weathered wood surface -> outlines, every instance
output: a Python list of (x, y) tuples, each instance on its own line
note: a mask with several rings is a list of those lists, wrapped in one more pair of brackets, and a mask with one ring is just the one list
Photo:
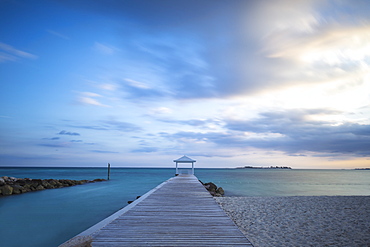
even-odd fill
[(92, 245), (93, 247), (128, 246), (252, 246), (252, 245), (230, 219), (201, 184), (195, 176), (191, 175), (180, 175), (169, 180), (162, 186), (132, 208), (94, 234)]

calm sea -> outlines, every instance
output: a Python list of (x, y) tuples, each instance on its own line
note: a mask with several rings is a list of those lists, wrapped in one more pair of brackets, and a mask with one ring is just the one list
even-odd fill
[[(111, 181), (88, 184), (65, 188), (47, 190), (6, 197), (0, 197), (0, 240), (1, 246), (14, 247), (23, 246), (34, 247), (50, 247), (57, 246), (125, 206), (129, 200), (134, 200), (137, 196), (145, 193), (174, 175), (174, 169), (144, 168), (113, 168), (111, 172)], [(370, 171), (348, 170), (283, 170), (261, 169), (195, 169), (196, 176), (203, 182), (212, 182), (224, 188), (227, 196), (271, 196), (344, 195), (370, 195)], [(0, 168), (0, 176), (12, 176), (20, 178), (38, 178), (73, 179), (77, 180), (103, 178), (107, 178), (107, 170), (103, 168)]]

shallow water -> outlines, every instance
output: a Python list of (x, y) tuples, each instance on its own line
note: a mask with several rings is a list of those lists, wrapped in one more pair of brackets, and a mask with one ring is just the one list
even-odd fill
[[(0, 240), (1, 246), (13, 247), (20, 246), (27, 246), (48, 247), (57, 246), (125, 206), (128, 200), (134, 200), (137, 196), (145, 193), (174, 175), (174, 169), (120, 168), (113, 168), (111, 172), (111, 180), (106, 182), (100, 182), (65, 188), (47, 190), (6, 197), (0, 197)], [(305, 195), (370, 195), (370, 171), (342, 170), (302, 170), (238, 169), (195, 169), (196, 176), (204, 182), (213, 182), (217, 185), (224, 187), (227, 196), (282, 196)], [(0, 176), (7, 176), (36, 178), (73, 179), (87, 179), (106, 178), (107, 172), (105, 168), (0, 168)]]
[(197, 170), (197, 176), (201, 181), (204, 177), (205, 180), (209, 179), (217, 185), (223, 187), (228, 196), (319, 196), (326, 195), (330, 196), (341, 195), (370, 195), (370, 171), (350, 170), (313, 170), (309, 169), (305, 170), (259, 169), (213, 169), (211, 170)]
[[(70, 187), (33, 192), (0, 198), (0, 240), (1, 246), (43, 246), (48, 247), (57, 246), (123, 207), (127, 205), (127, 201), (133, 200), (174, 175), (172, 169), (111, 169), (111, 181), (87, 184)], [(68, 179), (85, 179), (106, 178), (106, 169), (36, 169), (12, 169), (8, 170), (0, 169), (0, 176), (4, 175), (18, 177)]]

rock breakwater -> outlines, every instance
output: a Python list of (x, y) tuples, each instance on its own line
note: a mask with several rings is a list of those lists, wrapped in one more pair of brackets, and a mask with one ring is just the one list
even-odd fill
[(211, 195), (215, 197), (220, 197), (224, 196), (224, 191), (222, 187), (218, 187), (213, 183), (212, 182), (204, 183), (201, 181), (200, 181), (204, 187), (208, 190)]
[(91, 183), (103, 181), (107, 181), (105, 179), (83, 180), (58, 179), (39, 179), (21, 178), (9, 177), (5, 176), (0, 178), (0, 196), (5, 196), (19, 194), (33, 191), (37, 191), (46, 189), (50, 189), (66, 187), (85, 184), (86, 183)]

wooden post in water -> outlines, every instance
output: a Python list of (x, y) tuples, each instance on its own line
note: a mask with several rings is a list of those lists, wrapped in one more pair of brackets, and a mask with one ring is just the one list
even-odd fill
[(110, 163), (108, 163), (108, 180), (110, 180)]

